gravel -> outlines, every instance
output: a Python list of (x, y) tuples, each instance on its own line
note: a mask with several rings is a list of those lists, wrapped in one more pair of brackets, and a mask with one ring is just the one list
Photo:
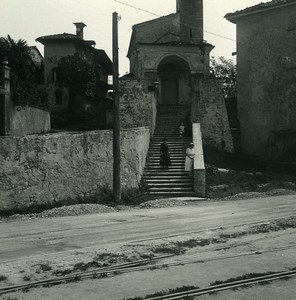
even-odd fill
[(48, 218), (53, 217), (74, 216), (82, 215), (86, 214), (105, 213), (117, 211), (112, 207), (106, 206), (107, 205), (93, 204), (76, 204), (78, 205), (64, 206), (47, 210), (39, 214), (37, 214), (37, 217)]
[(180, 206), (184, 206), (189, 204), (189, 202), (179, 199), (175, 199), (169, 198), (171, 199), (160, 199), (148, 201), (143, 203), (138, 206), (138, 208), (148, 208), (146, 209), (153, 208), (160, 208), (169, 207)]
[[(104, 205), (98, 204), (79, 204), (67, 206), (64, 206), (47, 210), (40, 213), (24, 215), (16, 214), (11, 216), (5, 217), (0, 217), (0, 222), (7, 222), (17, 220), (25, 220), (39, 218), (66, 217), (64, 216), (76, 216), (88, 214), (94, 214), (114, 212), (123, 210), (140, 209), (164, 208), (169, 207), (184, 206), (192, 204), (192, 201), (186, 198), (171, 198), (167, 199), (158, 199), (146, 201), (135, 207), (121, 205), (116, 207), (112, 207)], [(294, 190), (284, 189), (275, 189), (263, 193), (257, 192), (252, 192), (242, 193), (227, 197), (223, 198), (215, 199), (220, 201), (231, 200), (239, 200), (263, 197), (267, 197), (281, 195), (295, 195), (296, 193)]]
[(256, 198), (265, 197), (275, 196), (286, 195), (295, 195), (296, 193), (296, 191), (292, 190), (284, 189), (276, 189), (265, 192), (249, 192), (241, 193), (231, 196), (219, 199), (220, 200), (239, 200)]

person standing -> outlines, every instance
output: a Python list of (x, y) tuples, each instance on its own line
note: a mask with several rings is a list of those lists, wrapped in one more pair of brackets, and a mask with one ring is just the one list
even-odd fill
[(169, 168), (167, 167), (171, 166), (171, 161), (170, 157), (169, 148), (167, 144), (167, 140), (168, 139), (164, 138), (160, 146), (160, 166), (162, 166), (164, 168)]
[(179, 127), (179, 137), (183, 137), (185, 134), (185, 127), (184, 123), (181, 123)]
[(194, 145), (193, 143), (190, 143), (188, 148), (186, 150), (185, 167), (185, 171), (187, 171), (189, 172), (189, 176), (192, 176), (193, 174), (194, 158), (195, 154)]

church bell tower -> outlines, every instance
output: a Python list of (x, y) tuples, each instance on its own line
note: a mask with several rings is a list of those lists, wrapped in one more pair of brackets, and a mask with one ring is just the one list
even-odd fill
[(192, 43), (196, 44), (203, 41), (203, 0), (177, 0), (177, 11), (180, 15), (180, 36), (181, 42), (188, 43)]

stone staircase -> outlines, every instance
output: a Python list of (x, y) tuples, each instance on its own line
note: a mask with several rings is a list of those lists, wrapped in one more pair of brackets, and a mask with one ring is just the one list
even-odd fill
[[(183, 121), (185, 124), (189, 117), (190, 112), (190, 108), (182, 106), (159, 106), (158, 110), (155, 133), (151, 139), (144, 173), (144, 179), (147, 185), (149, 195), (150, 194), (164, 196), (194, 196), (193, 182), (193, 178), (188, 176), (188, 172), (184, 172), (185, 156), (186, 148), (191, 141), (192, 137), (179, 137), (179, 126)], [(160, 151), (160, 145), (163, 138), (167, 138), (167, 143), (169, 148), (172, 165), (168, 169), (164, 169), (159, 165)]]

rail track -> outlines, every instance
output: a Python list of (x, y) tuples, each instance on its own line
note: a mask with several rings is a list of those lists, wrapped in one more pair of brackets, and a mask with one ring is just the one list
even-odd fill
[(196, 297), (207, 294), (220, 292), (226, 290), (237, 288), (247, 287), (248, 286), (272, 281), (286, 278), (290, 278), (296, 275), (296, 270), (287, 271), (279, 272), (268, 275), (242, 280), (233, 281), (233, 282), (226, 283), (215, 285), (205, 288), (200, 288), (192, 289), (182, 292), (173, 293), (165, 295), (147, 298), (144, 299), (149, 300), (171, 300), (184, 299)]
[[(2, 295), (22, 290), (26, 290), (38, 287), (48, 287), (60, 284), (86, 279), (100, 279), (130, 272), (143, 271), (148, 270), (165, 268), (182, 265), (207, 262), (212, 261), (228, 259), (246, 256), (256, 255), (280, 251), (296, 247), (295, 243), (290, 245), (258, 251), (249, 252), (238, 254), (213, 257), (198, 259), (194, 258), (169, 262), (156, 263), (163, 259), (175, 257), (174, 254), (155, 257), (155, 258), (140, 260), (129, 263), (125, 263), (112, 266), (95, 269), (90, 271), (76, 272), (72, 274), (60, 276), (43, 280), (12, 286), (8, 286), (0, 288), (0, 295)], [(183, 299), (181, 298), (154, 298), (157, 299)], [(210, 293), (212, 291), (208, 288)], [(198, 290), (200, 293), (202, 290)]]

